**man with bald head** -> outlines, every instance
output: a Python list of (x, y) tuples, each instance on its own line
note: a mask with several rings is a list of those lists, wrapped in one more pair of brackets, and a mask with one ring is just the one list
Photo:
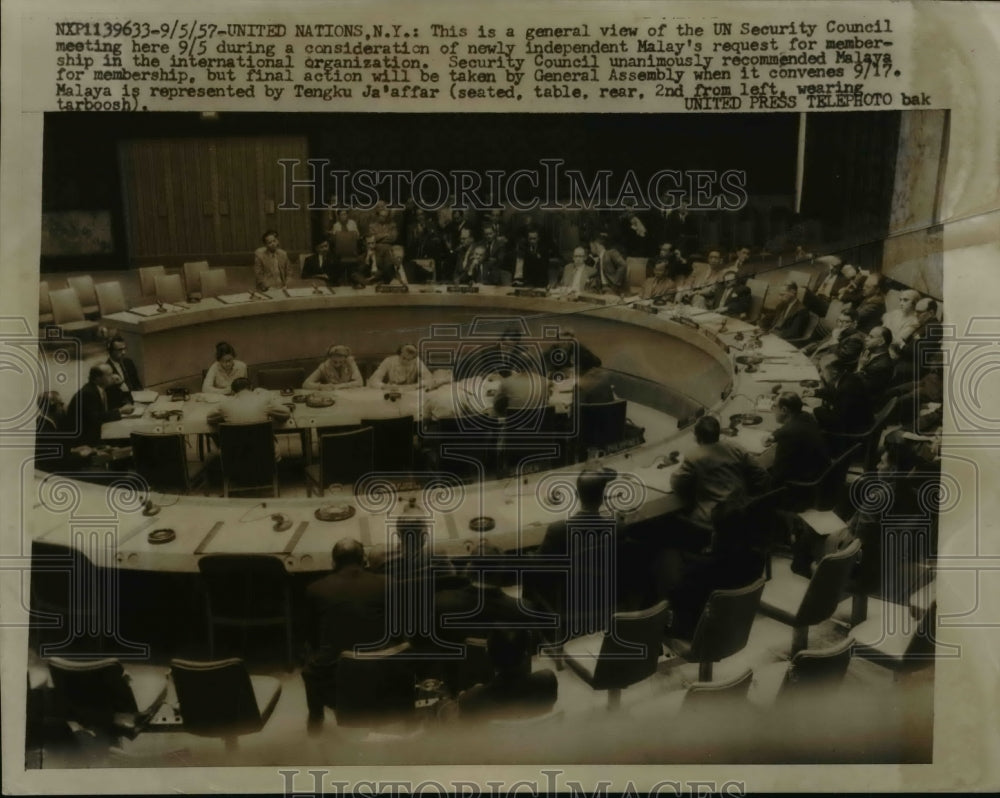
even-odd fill
[(337, 542), (332, 549), (333, 572), (313, 582), (306, 588), (308, 652), (302, 673), (309, 712), (307, 726), (310, 733), (318, 732), (324, 721), (324, 706), (333, 706), (336, 694), (336, 663), (342, 652), (354, 650), (356, 646), (378, 644), (387, 632), (385, 616), (386, 594), (386, 578), (365, 569), (366, 558), (362, 544), (357, 540), (346, 538)]
[(74, 395), (69, 404), (65, 419), (68, 432), (75, 432), (74, 445), (82, 445), (97, 446), (101, 444), (101, 428), (104, 423), (118, 420), (132, 413), (134, 408), (130, 402), (113, 409), (108, 391), (115, 385), (115, 375), (110, 364), (105, 362), (94, 366), (90, 369), (87, 383)]

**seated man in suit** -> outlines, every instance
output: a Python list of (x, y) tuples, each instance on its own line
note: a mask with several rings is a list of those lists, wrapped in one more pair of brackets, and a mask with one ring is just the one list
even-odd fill
[(115, 374), (111, 366), (105, 362), (91, 367), (88, 376), (88, 382), (74, 395), (69, 404), (65, 419), (66, 431), (73, 434), (73, 445), (99, 446), (101, 442), (101, 428), (104, 423), (117, 420), (132, 413), (134, 406), (129, 402), (113, 408), (108, 394), (116, 388)]
[(716, 310), (722, 314), (741, 319), (746, 319), (752, 307), (752, 293), (747, 283), (747, 278), (739, 275), (735, 272), (730, 271), (724, 275), (723, 286)]
[(209, 424), (228, 423), (258, 423), (267, 421), (284, 422), (289, 418), (290, 412), (284, 405), (279, 403), (267, 392), (260, 389), (252, 390), (248, 379), (238, 378), (231, 384), (233, 395), (223, 400), (218, 407), (209, 413), (206, 420)]
[(573, 261), (564, 267), (562, 275), (557, 287), (566, 289), (573, 293), (583, 293), (596, 274), (596, 270), (586, 262), (587, 254), (584, 247), (576, 247), (573, 251)]
[(782, 284), (779, 294), (779, 303), (773, 314), (768, 332), (786, 340), (798, 339), (804, 336), (810, 321), (810, 311), (798, 300), (798, 286), (792, 282)]
[(357, 646), (379, 644), (387, 632), (385, 612), (386, 590), (386, 577), (365, 570), (365, 550), (357, 540), (346, 538), (337, 542), (332, 549), (333, 572), (311, 583), (306, 589), (308, 638), (306, 663), (302, 671), (308, 709), (307, 727), (311, 734), (318, 732), (324, 722), (324, 706), (333, 706), (336, 694), (336, 665), (341, 652), (353, 650)]
[(463, 719), (476, 719), (528, 717), (547, 713), (557, 699), (558, 683), (554, 672), (549, 669), (531, 672), (531, 633), (524, 629), (493, 629), (487, 639), (487, 651), (495, 671), (494, 679), (486, 684), (479, 684), (461, 693), (458, 699), (459, 713)]
[(579, 506), (575, 513), (567, 519), (550, 523), (538, 551), (539, 554), (567, 554), (569, 546), (570, 527), (583, 526), (592, 521), (606, 522), (608, 519), (600, 514), (608, 484), (618, 476), (616, 471), (606, 468), (598, 470), (585, 470), (580, 473), (576, 482)]
[(116, 409), (127, 404), (132, 404), (132, 397), (131, 392), (142, 390), (143, 386), (134, 362), (125, 356), (127, 345), (121, 336), (116, 335), (107, 342), (108, 359), (107, 363), (115, 373), (114, 383), (107, 393), (109, 408)]
[(617, 250), (609, 248), (609, 241), (606, 234), (600, 234), (591, 239), (590, 248), (596, 273), (593, 279), (594, 288), (604, 293), (620, 294), (625, 290), (627, 277), (627, 262)]
[(881, 274), (873, 273), (867, 276), (862, 284), (860, 298), (855, 302), (858, 319), (858, 328), (863, 332), (868, 332), (877, 326), (881, 326), (881, 321), (886, 310), (885, 298), (886, 288), (886, 280)]
[(65, 458), (64, 447), (66, 423), (66, 407), (58, 391), (48, 391), (40, 394), (37, 399), (36, 434), (35, 448), (37, 467), (43, 470), (56, 470)]
[(675, 290), (675, 283), (667, 275), (668, 264), (666, 260), (658, 260), (653, 268), (653, 276), (647, 278), (643, 284), (640, 295), (643, 300), (667, 299)]
[(830, 458), (825, 440), (815, 419), (809, 412), (805, 411), (801, 397), (795, 392), (784, 392), (779, 396), (775, 406), (775, 418), (781, 425), (771, 436), (776, 447), (773, 462), (769, 470), (772, 486), (779, 487), (788, 479), (807, 482), (819, 477), (830, 464)]
[(826, 270), (820, 273), (811, 281), (806, 293), (804, 302), (807, 308), (821, 317), (825, 316), (833, 299), (837, 297), (840, 291), (848, 282), (848, 278), (842, 272), (842, 260), (833, 254), (816, 259), (818, 263), (822, 263), (826, 266)]
[(313, 254), (306, 257), (303, 263), (301, 273), (302, 279), (317, 279), (325, 281), (332, 285), (338, 285), (340, 282), (336, 260), (330, 252), (330, 242), (325, 238), (316, 242)]
[(724, 265), (720, 250), (713, 249), (708, 253), (707, 262), (696, 267), (694, 275), (694, 290), (691, 294), (691, 304), (696, 307), (712, 309), (718, 305), (723, 289), (726, 276), (731, 273), (735, 275), (735, 271)]
[(857, 328), (857, 312), (847, 305), (838, 316), (835, 329), (826, 338), (802, 349), (810, 358), (819, 371), (824, 383), (833, 384), (845, 373), (856, 368), (858, 359), (864, 347), (867, 336)]

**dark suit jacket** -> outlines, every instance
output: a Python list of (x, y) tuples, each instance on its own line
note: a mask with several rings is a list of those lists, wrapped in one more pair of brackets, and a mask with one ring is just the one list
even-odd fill
[(688, 517), (691, 522), (705, 528), (712, 528), (712, 511), (717, 504), (738, 492), (750, 495), (762, 492), (768, 483), (768, 475), (742, 447), (725, 440), (721, 440), (715, 443), (698, 445), (695, 450), (685, 455), (683, 463), (671, 477), (672, 488), (690, 509)]
[(873, 403), (878, 403), (885, 392), (890, 386), (895, 367), (895, 363), (887, 351), (882, 351), (872, 357), (858, 372), (863, 378), (868, 388), (870, 398)]
[(499, 587), (471, 584), (466, 586), (437, 591), (433, 599), (439, 639), (460, 642), (467, 637), (486, 638), (492, 629), (503, 628), (518, 624), (523, 625), (532, 623), (532, 616), (526, 613), (517, 600), (503, 593)]
[[(130, 391), (123, 391), (117, 386), (110, 387), (107, 391), (109, 408), (117, 409), (123, 405), (131, 402), (131, 391), (142, 390), (142, 384), (135, 364), (130, 358), (124, 358), (120, 365), (125, 373), (125, 379)], [(109, 358), (107, 362), (117, 374), (117, 368)]]
[(810, 311), (797, 299), (793, 299), (787, 315), (784, 307), (780, 307), (776, 310), (775, 321), (769, 332), (785, 340), (801, 338), (805, 333), (810, 320)]
[[(838, 270), (829, 294), (829, 299), (835, 299), (842, 288), (846, 287), (848, 280)], [(817, 293), (829, 276), (829, 270), (821, 272), (815, 276), (808, 287), (809, 291), (813, 294), (818, 296)]]
[(720, 312), (725, 308), (726, 315), (737, 317), (750, 312), (752, 301), (752, 292), (748, 285), (735, 285), (726, 296), (725, 289), (720, 293), (719, 302), (719, 308)]
[(862, 299), (857, 306), (858, 321), (857, 324), (858, 329), (866, 333), (871, 331), (875, 326), (880, 326), (882, 318), (886, 311), (885, 298), (881, 295), (874, 295), (874, 296)]
[(594, 280), (596, 287), (606, 287), (619, 292), (624, 290), (627, 277), (627, 263), (620, 253), (613, 249), (606, 249), (602, 257), (596, 258), (597, 273), (595, 275)]
[[(88, 382), (73, 396), (68, 406), (66, 416), (67, 432), (74, 433), (71, 446), (82, 445), (97, 446), (101, 444), (101, 427), (103, 423), (118, 420), (122, 417), (119, 411), (110, 407), (110, 395), (107, 408), (103, 404), (98, 387), (94, 383)], [(113, 389), (106, 389), (109, 396)]]
[(348, 565), (310, 584), (306, 590), (308, 605), (308, 632), (315, 647), (316, 656), (334, 663), (340, 653), (362, 643), (378, 643), (386, 632), (385, 606), (386, 580), (384, 576), (369, 572), (359, 565)]
[(333, 281), (336, 277), (336, 257), (331, 253), (327, 253), (321, 266), (319, 262), (319, 256), (316, 254), (309, 255), (303, 262), (301, 276), (304, 280), (313, 277), (323, 277)]
[(769, 469), (773, 486), (779, 486), (789, 479), (800, 481), (810, 481), (818, 477), (830, 463), (829, 453), (820, 429), (813, 416), (806, 412), (801, 412), (789, 418), (773, 435), (776, 445), (773, 465)]

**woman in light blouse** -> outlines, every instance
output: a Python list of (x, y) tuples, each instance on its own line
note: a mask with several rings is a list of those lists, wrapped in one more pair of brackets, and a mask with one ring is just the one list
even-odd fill
[(246, 364), (236, 359), (234, 348), (228, 343), (223, 341), (216, 344), (216, 359), (206, 372), (202, 387), (202, 393), (227, 394), (232, 392), (232, 383), (236, 378), (248, 378), (248, 370)]
[(417, 350), (415, 346), (407, 344), (400, 347), (396, 355), (389, 356), (382, 362), (368, 380), (368, 386), (379, 389), (414, 390), (422, 386), (429, 389), (433, 384), (433, 379), (431, 373), (417, 356)]
[(349, 348), (343, 345), (331, 345), (327, 352), (327, 357), (304, 382), (303, 388), (307, 390), (332, 390), (359, 387), (363, 386), (363, 379)]

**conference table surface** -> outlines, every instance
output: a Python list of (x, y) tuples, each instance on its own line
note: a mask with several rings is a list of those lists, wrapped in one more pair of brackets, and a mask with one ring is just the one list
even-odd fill
[[(60, 475), (36, 472), (33, 496), (26, 496), (33, 539), (78, 548), (99, 566), (167, 572), (197, 572), (199, 557), (209, 554), (266, 554), (281, 558), (289, 572), (323, 571), (331, 568), (330, 551), (337, 539), (356, 538), (374, 553), (395, 547), (393, 529), (402, 517), (421, 516), (430, 528), (433, 554), (457, 558), (505, 551), (508, 555), (539, 544), (549, 523), (566, 518), (574, 507), (576, 474), (586, 467), (605, 466), (617, 471), (604, 512), (627, 525), (678, 511), (682, 504), (670, 488), (670, 477), (679, 466), (671, 454), (683, 455), (696, 446), (690, 425), (679, 429), (675, 423), (656, 423), (660, 414), (630, 401), (629, 418), (650, 420), (643, 444), (574, 466), (471, 484), (442, 476), (422, 486), (392, 485), (375, 477), (367, 490), (309, 498), (227, 499), (190, 495), (150, 494), (160, 511), (151, 517), (143, 514), (144, 491), (135, 487), (135, 475), (121, 474), (124, 485), (118, 488), (80, 482)], [(768, 434), (778, 426), (771, 408), (778, 390), (798, 390), (818, 375), (808, 358), (788, 343), (773, 336), (754, 337), (754, 326), (713, 313), (661, 308), (660, 318), (676, 318), (676, 329), (704, 336), (731, 364), (734, 387), (706, 410), (727, 422), (731, 415), (759, 415), (760, 423), (740, 424), (733, 439), (766, 464), (773, 453)], [(298, 403), (288, 430), (353, 423), (364, 417), (391, 417), (420, 413), (419, 392), (404, 393), (396, 403), (383, 399), (384, 391), (358, 389), (333, 392), (338, 402), (331, 408), (310, 408)], [(105, 437), (127, 436), (126, 430), (193, 433), (207, 430), (206, 416), (216, 405), (209, 401), (169, 402), (161, 397), (140, 417), (105, 425)], [(353, 509), (351, 517), (337, 521), (319, 520), (317, 509), (330, 506)], [(151, 408), (184, 408), (183, 420), (152, 420)], [(149, 534), (160, 529), (174, 530), (173, 540), (158, 543)], [(292, 522), (287, 530), (277, 531), (271, 515), (281, 513)], [(489, 518), (488, 531), (477, 531), (477, 519)], [(759, 362), (749, 369), (739, 363), (750, 355)], [(625, 310), (641, 320), (645, 313)]]

